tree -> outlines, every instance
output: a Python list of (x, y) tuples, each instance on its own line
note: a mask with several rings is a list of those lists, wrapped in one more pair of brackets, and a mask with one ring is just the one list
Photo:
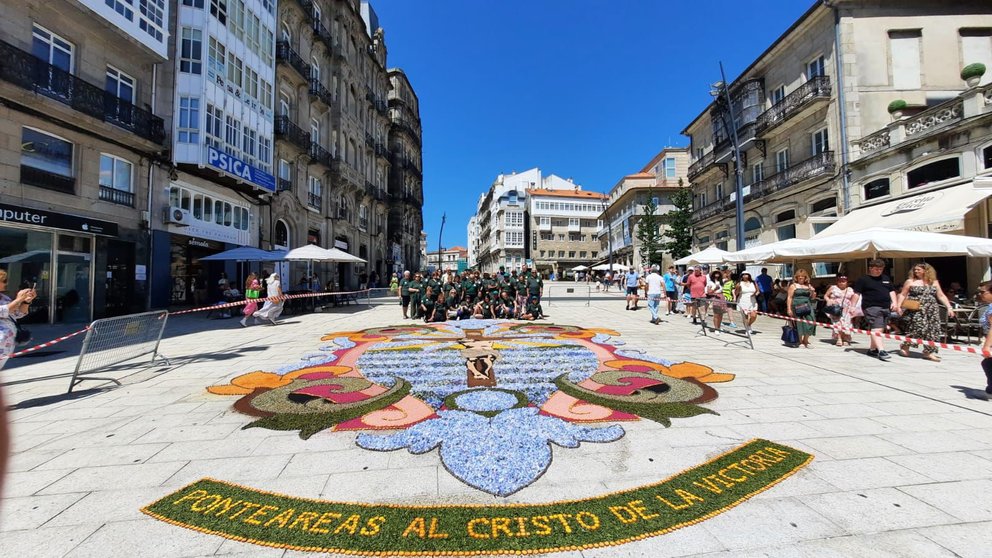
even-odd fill
[(636, 236), (640, 244), (639, 251), (642, 261), (645, 265), (654, 264), (662, 265), (662, 238), (660, 230), (661, 220), (657, 212), (658, 207), (655, 191), (652, 187), (648, 192), (648, 200), (643, 206), (643, 213), (638, 220)]
[(692, 209), (693, 197), (691, 188), (683, 186), (683, 181), (680, 177), (678, 181), (679, 189), (672, 195), (672, 202), (675, 208), (667, 214), (669, 228), (667, 235), (670, 240), (663, 247), (672, 254), (673, 259), (679, 259), (691, 254), (692, 230)]

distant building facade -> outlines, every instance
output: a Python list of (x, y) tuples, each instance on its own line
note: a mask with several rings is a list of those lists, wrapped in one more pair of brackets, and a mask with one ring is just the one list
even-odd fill
[(527, 190), (541, 185), (541, 169), (535, 168), (520, 173), (500, 174), (485, 193), (481, 194), (477, 204), (478, 242), (476, 252), (476, 267), (485, 272), (495, 272), (502, 266), (507, 270), (520, 269), (527, 264), (527, 250), (525, 225), (527, 208)]
[(545, 275), (553, 274), (562, 278), (572, 267), (587, 266), (599, 257), (600, 247), (596, 234), (601, 224), (598, 219), (603, 211), (606, 196), (600, 193), (582, 190), (580, 186), (571, 181), (552, 175), (543, 178), (540, 188), (532, 188), (527, 191), (528, 221), (530, 247), (529, 252), (535, 268)]

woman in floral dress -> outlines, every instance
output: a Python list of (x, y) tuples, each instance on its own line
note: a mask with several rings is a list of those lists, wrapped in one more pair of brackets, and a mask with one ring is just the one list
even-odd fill
[[(837, 346), (850, 345), (852, 339), (850, 330), (853, 326), (853, 319), (859, 311), (859, 296), (849, 285), (848, 278), (842, 274), (836, 277), (836, 284), (829, 287), (825, 294), (825, 310), (831, 321), (836, 327), (832, 336)], [(831, 308), (840, 308), (840, 314), (831, 313)]]
[[(902, 317), (904, 332), (907, 337), (937, 342), (942, 335), (938, 302), (946, 306), (950, 312), (951, 304), (941, 288), (933, 267), (926, 263), (919, 263), (912, 268), (910, 276), (904, 284), (897, 301), (903, 313)], [(939, 362), (937, 346), (924, 344), (923, 351), (924, 358), (932, 361)], [(917, 347), (916, 343), (904, 342), (900, 348), (900, 354), (905, 357), (909, 356), (909, 347)]]

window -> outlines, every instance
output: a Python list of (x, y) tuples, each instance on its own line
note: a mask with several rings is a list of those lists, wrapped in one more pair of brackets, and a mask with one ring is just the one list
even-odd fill
[(722, 184), (717, 184), (715, 188), (715, 200), (721, 200), (724, 198), (723, 191), (723, 184), (721, 183)]
[(811, 206), (810, 213), (817, 213), (832, 212), (836, 215), (836, 199), (832, 197), (814, 202)]
[(783, 172), (789, 168), (789, 149), (787, 148), (776, 152), (776, 164), (775, 168), (777, 173)]
[(210, 14), (216, 18), (221, 24), (226, 26), (227, 20), (227, 5), (226, 0), (211, 0), (210, 7)]
[(284, 159), (280, 159), (278, 165), (278, 176), (280, 180), (291, 181), (292, 177), (292, 167), (289, 161)]
[(568, 257), (572, 259), (574, 259), (576, 256), (576, 252), (574, 251), (569, 251), (568, 253)]
[(135, 86), (135, 80), (131, 77), (112, 66), (108, 66), (106, 72), (106, 77), (105, 90), (120, 99), (134, 104)]
[(105, 0), (105, 4), (110, 7), (116, 12), (129, 21), (133, 21), (133, 11), (131, 8), (132, 4), (132, 0)]
[(183, 5), (201, 9), (204, 7), (204, 0), (181, 0)]
[(203, 205), (203, 216), (202, 220), (206, 222), (213, 222), (213, 209), (214, 201), (209, 197), (204, 196)]
[(775, 217), (775, 223), (779, 223), (790, 220), (795, 219), (796, 215), (795, 210), (790, 210), (779, 213)]
[[(963, 28), (959, 30), (961, 41), (962, 56), (960, 68), (975, 63), (982, 63), (988, 68), (992, 68), (992, 28)], [(992, 82), (992, 72), (987, 72), (982, 77), (980, 84), (983, 85)]]
[(21, 155), (21, 182), (27, 184), (69, 193), (74, 193), (73, 155), (74, 145), (62, 139), (31, 128), (22, 128)]
[(889, 50), (891, 66), (892, 85), (894, 89), (907, 90), (915, 90), (921, 88), (921, 43), (922, 33), (918, 28), (914, 30), (897, 30), (889, 31)]
[(200, 106), (199, 102), (199, 98), (183, 96), (179, 98), (179, 115), (177, 133), (179, 143), (199, 143), (199, 110)]
[(258, 156), (259, 162), (263, 169), (269, 169), (271, 164), (271, 139), (266, 137), (259, 138), (258, 149)]
[(933, 162), (907, 172), (908, 188), (914, 188), (947, 179), (960, 176), (960, 163), (958, 158), (954, 157)]
[(280, 93), (279, 98), (279, 110), (278, 115), (288, 117), (290, 113), (290, 97), (284, 93)]
[(864, 185), (864, 200), (869, 200), (878, 198), (888, 196), (890, 192), (890, 182), (888, 178), (880, 178), (872, 181)]
[(206, 133), (208, 137), (208, 144), (213, 146), (219, 149), (223, 136), (223, 126), (224, 116), (222, 110), (207, 103), (206, 118)]
[(769, 96), (772, 106), (773, 106), (782, 101), (785, 97), (785, 85), (781, 85), (775, 89), (771, 91)]
[(252, 158), (254, 158), (256, 154), (257, 132), (249, 126), (245, 126), (243, 134), (243, 150), (246, 155)]
[(828, 132), (826, 128), (824, 128), (812, 134), (811, 144), (812, 146), (812, 155), (815, 156), (819, 155), (829, 150)]
[(232, 52), (228, 52), (228, 56), (227, 77), (230, 84), (239, 89), (242, 87), (243, 79), (243, 61)]
[(211, 36), (208, 43), (208, 74), (213, 78), (222, 80), (226, 73), (225, 67), (227, 55), (225, 45), (221, 43), (215, 38)]
[(777, 240), (780, 241), (789, 239), (796, 238), (796, 224), (789, 224), (787, 225), (779, 226), (776, 230)]
[(258, 100), (259, 96), (259, 75), (253, 70), (245, 66), (244, 73), (243, 89), (246, 96), (251, 99)]
[(180, 72), (185, 73), (198, 74), (202, 74), (202, 30), (184, 27), (181, 30), (180, 57)]
[(752, 184), (757, 184), (763, 181), (764, 179), (763, 167), (762, 167), (761, 163), (757, 163), (752, 166)]
[(987, 170), (992, 169), (992, 145), (984, 148), (982, 152), (983, 168)]
[(666, 158), (664, 161), (665, 175), (664, 173), (665, 178), (676, 178), (676, 158)]
[(200, 194), (194, 194), (193, 198), (192, 213), (193, 217), (201, 221), (203, 217), (203, 211), (204, 197)]
[(165, 0), (137, 0), (140, 14), (139, 28), (157, 41), (162, 41), (163, 37), (163, 29), (165, 9)]
[(36, 57), (66, 72), (72, 72), (73, 66), (74, 47), (70, 42), (40, 26), (34, 24), (33, 29), (32, 54)]
[(506, 227), (523, 227), (524, 223), (522, 218), (524, 217), (523, 212), (517, 211), (506, 212)]
[(215, 223), (219, 225), (223, 224), (223, 217), (224, 203), (220, 201), (214, 201), (214, 213)]
[(318, 120), (312, 118), (310, 125), (310, 133), (312, 142), (320, 144), (320, 136), (321, 138), (320, 129), (320, 124)]
[(133, 192), (132, 179), (132, 164), (126, 160), (107, 154), (100, 154), (100, 166), (99, 183), (102, 188), (109, 188), (125, 192)]
[(808, 81), (818, 77), (825, 76), (825, 61), (824, 56), (819, 56), (819, 57), (811, 61), (807, 64), (806, 76)]
[(318, 177), (310, 176), (308, 178), (308, 205), (318, 209), (321, 207), (322, 185), (321, 181)]
[(240, 136), (240, 122), (229, 115), (226, 118), (226, 143), (232, 148), (236, 150), (241, 142), (239, 142)]

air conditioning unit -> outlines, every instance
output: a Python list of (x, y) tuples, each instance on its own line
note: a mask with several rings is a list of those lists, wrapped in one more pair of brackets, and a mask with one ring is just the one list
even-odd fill
[(167, 207), (164, 211), (164, 215), (163, 219), (165, 223), (181, 226), (189, 226), (191, 223), (191, 214), (189, 210), (172, 207)]

